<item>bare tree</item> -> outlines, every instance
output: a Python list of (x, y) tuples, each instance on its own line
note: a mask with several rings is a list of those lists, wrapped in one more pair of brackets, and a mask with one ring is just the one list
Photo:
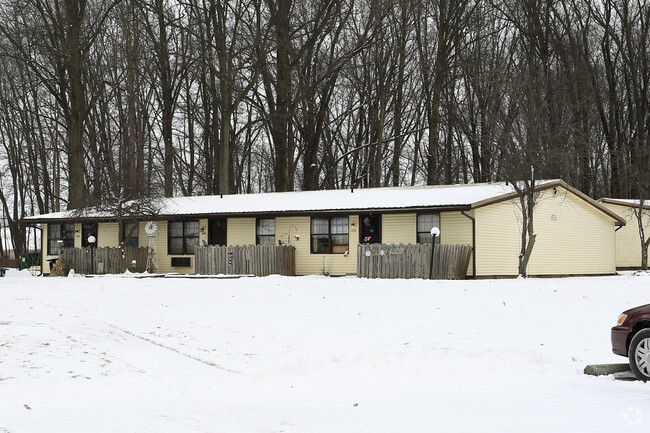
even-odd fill
[(64, 115), (67, 137), (69, 208), (77, 208), (86, 202), (86, 191), (84, 179), (84, 126), (96, 95), (88, 95), (83, 76), (83, 70), (88, 53), (102, 29), (109, 13), (119, 1), (98, 2), (85, 0), (69, 0), (51, 3), (38, 0), (19, 1), (6, 2), (1, 12), (0, 25), (0, 32), (11, 44), (13, 51), (5, 51), (3, 56), (9, 56), (24, 62), (39, 78), (41, 82), (55, 98)]

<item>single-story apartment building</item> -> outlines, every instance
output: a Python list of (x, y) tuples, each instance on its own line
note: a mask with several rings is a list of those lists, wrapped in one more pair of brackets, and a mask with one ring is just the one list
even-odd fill
[[(57, 257), (59, 247), (86, 247), (90, 235), (96, 238), (96, 247), (116, 247), (123, 241), (128, 245), (147, 247), (152, 238), (157, 251), (158, 272), (194, 273), (193, 246), (200, 245), (290, 244), (296, 248), (295, 266), (297, 275), (320, 274), (325, 267), (330, 275), (356, 274), (358, 243), (411, 244), (431, 241), (430, 229), (436, 225), (441, 231), (438, 241), (444, 244), (464, 244), (474, 247), (467, 277), (515, 277), (518, 273), (518, 257), (520, 252), (522, 219), (518, 196), (511, 184), (501, 182), (439, 186), (397, 187), (166, 198), (158, 200), (156, 216), (142, 216), (134, 223), (120, 220), (109, 212), (90, 208), (28, 217), (27, 222), (42, 225), (43, 270), (48, 270), (48, 260)], [(616, 270), (615, 228), (626, 225), (624, 218), (561, 180), (538, 181), (534, 221), (536, 241), (528, 267), (529, 276), (592, 275), (614, 274)], [(152, 223), (145, 229), (150, 221), (156, 222), (156, 232), (151, 234)]]
[[(641, 247), (638, 220), (634, 210), (639, 208), (639, 200), (631, 199), (602, 198), (597, 201), (626, 221), (626, 225), (616, 231), (616, 263), (617, 269), (623, 270), (630, 269), (640, 269), (641, 265)], [(650, 235), (650, 202), (644, 203), (642, 219), (646, 240)]]

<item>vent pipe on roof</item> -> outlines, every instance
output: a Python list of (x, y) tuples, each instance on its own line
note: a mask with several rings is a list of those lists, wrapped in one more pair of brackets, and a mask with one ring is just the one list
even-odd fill
[(354, 193), (354, 189), (355, 188), (351, 187), (351, 193)]
[(223, 198), (223, 194), (220, 194), (220, 198), (222, 199)]

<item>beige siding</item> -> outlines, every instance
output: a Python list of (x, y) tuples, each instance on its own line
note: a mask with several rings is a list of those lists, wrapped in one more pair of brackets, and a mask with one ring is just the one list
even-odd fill
[[(473, 245), (473, 227), (472, 220), (460, 212), (441, 212), (440, 217), (440, 223), (441, 237), (440, 242), (446, 244)], [(472, 277), (473, 273), (473, 258), (469, 263), (467, 275)]]
[[(158, 269), (157, 273), (169, 273), (194, 274), (194, 255), (168, 255), (168, 221), (156, 221), (158, 226), (158, 237), (153, 238), (156, 249)], [(145, 230), (146, 222), (140, 222), (139, 227), (139, 246), (148, 248), (150, 239)], [(173, 267), (171, 264), (172, 257), (190, 257), (190, 267)], [(207, 219), (199, 219), (200, 228), (199, 237), (200, 246), (204, 241), (207, 242)]]
[(413, 244), (417, 242), (416, 238), (417, 234), (417, 213), (401, 213), (399, 214), (386, 214), (382, 215), (382, 243), (387, 244), (397, 244), (401, 243), (408, 244)]
[(51, 256), (47, 255), (48, 249), (48, 224), (43, 222), (42, 226), (42, 242), (41, 240), (42, 246), (42, 259), (41, 268), (44, 273), (49, 273), (49, 264), (47, 260), (50, 259), (56, 258), (56, 256)]
[[(627, 221), (625, 226), (616, 231), (616, 266), (619, 268), (640, 268), (641, 264), (641, 245), (637, 218), (632, 207), (614, 204), (604, 203), (606, 207)], [(644, 230), (646, 233), (646, 238), (650, 234), (650, 230), (646, 230), (650, 225), (650, 218), (644, 214)]]
[(139, 240), (139, 245), (145, 247), (149, 247), (151, 241), (156, 251), (156, 259), (157, 269), (152, 269), (151, 272), (159, 273), (178, 272), (181, 271), (171, 267), (171, 258), (167, 253), (167, 244), (168, 240), (167, 235), (167, 221), (156, 221), (158, 227), (157, 236), (153, 236), (149, 237), (145, 230), (146, 222), (140, 223), (138, 236)]
[(521, 224), (518, 208), (511, 202), (496, 204), (475, 210), (476, 245), (475, 243), (476, 271), (476, 276), (517, 276), (517, 259), (519, 252), (519, 244)]
[(119, 238), (120, 234), (119, 223), (115, 222), (109, 222), (105, 223), (98, 223), (97, 245), (99, 248), (108, 247), (115, 247), (119, 245), (120, 240)]
[(75, 226), (75, 239), (74, 244), (75, 248), (81, 248), (82, 246), (82, 242), (81, 238), (82, 234), (82, 224), (80, 223), (76, 223)]
[[(389, 244), (409, 243), (413, 244), (417, 242), (417, 213), (398, 213), (394, 214), (382, 214), (382, 243)], [(440, 215), (441, 242), (447, 244), (453, 244), (472, 245), (473, 241), (472, 224), (472, 220), (459, 212), (455, 211), (453, 212), (441, 212)], [(468, 275), (473, 275), (473, 261), (471, 261), (468, 270)]]
[(202, 245), (207, 245), (208, 241), (208, 219), (200, 219), (200, 233), (199, 244)]
[[(357, 257), (356, 248), (358, 237), (358, 223), (359, 219), (357, 215), (349, 215), (349, 253), (346, 257), (342, 254), (311, 254), (310, 217), (276, 217), (276, 240), (282, 240), (285, 244), (288, 236), (290, 240), (290, 244), (296, 248), (296, 275), (322, 274), (339, 275), (356, 274), (356, 267)], [(295, 234), (299, 234), (299, 240), (295, 239)]]
[[(615, 274), (615, 251), (614, 220), (581, 199), (563, 189), (558, 189), (560, 193), (556, 196), (552, 191), (546, 191), (541, 194), (535, 210), (534, 230), (537, 235), (536, 242), (529, 264), (528, 272), (530, 276), (562, 275)], [(516, 276), (521, 234), (521, 218), (518, 202), (513, 201), (491, 205), (476, 210), (476, 238), (477, 276)]]
[[(158, 227), (157, 236), (150, 236), (146, 233), (145, 228), (147, 221), (143, 221), (139, 223), (138, 240), (140, 247), (148, 248), (151, 240), (156, 252), (156, 259), (157, 269), (154, 269), (150, 272), (157, 273), (173, 273), (189, 274), (194, 273), (194, 265), (193, 256), (173, 255), (175, 256), (168, 255), (168, 233), (167, 229), (168, 225), (168, 221), (163, 221), (157, 220), (156, 222)], [(171, 267), (171, 257), (190, 257), (190, 267)]]
[[(48, 224), (43, 222), (42, 227), (42, 244), (43, 248), (42, 257), (42, 269), (44, 273), (49, 273), (49, 262), (46, 260), (58, 258), (58, 255), (47, 255), (47, 246)], [(81, 248), (81, 223), (75, 223), (75, 231), (74, 248)]]
[(228, 245), (254, 245), (256, 242), (256, 218), (228, 218), (227, 223), (227, 241)]

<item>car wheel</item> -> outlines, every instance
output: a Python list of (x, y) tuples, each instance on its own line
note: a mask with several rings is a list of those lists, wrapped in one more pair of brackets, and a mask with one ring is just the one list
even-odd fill
[(630, 343), (628, 354), (629, 363), (632, 371), (639, 380), (646, 381), (650, 380), (650, 328), (646, 328), (635, 334)]

